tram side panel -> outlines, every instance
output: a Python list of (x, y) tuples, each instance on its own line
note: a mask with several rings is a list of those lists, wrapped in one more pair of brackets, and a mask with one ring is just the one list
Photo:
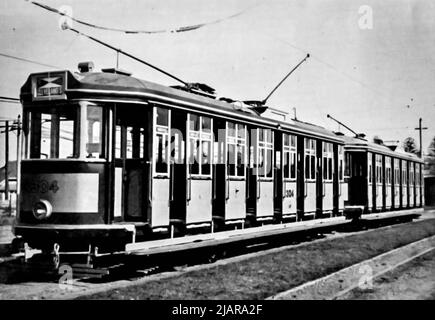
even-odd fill
[(297, 136), (292, 134), (282, 133), (282, 159), (281, 163), (282, 167), (282, 193), (277, 195), (282, 207), (282, 218), (288, 218), (295, 217), (297, 213), (297, 174), (298, 167), (297, 166)]
[(402, 198), (402, 207), (403, 209), (408, 208), (408, 171), (407, 162), (406, 160), (402, 160), (401, 163), (401, 178)]
[(338, 146), (338, 179), (339, 183), (338, 188), (338, 209), (339, 213), (343, 213), (345, 204), (349, 201), (349, 197), (348, 193), (349, 191), (347, 178), (345, 175), (345, 160), (346, 158), (343, 146)]
[(415, 202), (416, 207), (420, 207), (421, 205), (421, 167), (420, 163), (416, 163), (416, 171), (415, 175), (416, 177), (415, 181), (416, 187), (416, 204)]
[(394, 178), (394, 187), (393, 196), (394, 200), (393, 204), (395, 210), (396, 209), (400, 208), (400, 201), (401, 203), (400, 194), (400, 160), (396, 158), (393, 158), (393, 162), (394, 172), (393, 170)]
[(391, 181), (392, 173), (391, 175), (392, 167), (392, 158), (387, 156), (385, 156), (384, 165), (385, 163), (385, 168), (384, 172), (385, 172), (385, 200), (385, 204), (384, 208), (387, 210), (390, 210), (392, 206), (393, 197), (392, 196), (392, 185)]
[(414, 200), (415, 193), (414, 186), (415, 188), (414, 181), (414, 177), (415, 179), (414, 172), (414, 162), (411, 162), (410, 160), (408, 167), (409, 165), (409, 173), (408, 177), (409, 189), (409, 207), (412, 208), (414, 207), (414, 203), (415, 199)]
[(220, 160), (224, 163), (223, 170), (219, 171), (215, 178), (222, 181), (219, 184), (222, 189), (219, 201), (223, 203), (219, 206), (223, 209), (223, 217), (225, 224), (242, 223), (246, 217), (246, 174), (247, 152), (247, 130), (246, 125), (229, 121), (224, 121), (221, 125), (222, 130), (220, 134), (224, 133), (224, 137), (218, 138), (223, 155), (219, 155), (218, 164)]
[(317, 160), (318, 162), (317, 153), (317, 140), (310, 138), (304, 138), (304, 194), (303, 192), (304, 200), (304, 216), (311, 216), (315, 215), (317, 207)]
[(375, 190), (375, 210), (377, 211), (381, 211), (383, 207), (383, 181), (384, 177), (383, 170), (383, 166), (382, 155), (376, 154), (375, 155), (375, 174), (376, 180), (375, 178), (376, 183)]
[(324, 142), (322, 144), (322, 163), (321, 167), (322, 171), (322, 191), (321, 189), (322, 197), (322, 204), (321, 208), (323, 212), (322, 213), (332, 214), (334, 209), (334, 154), (334, 146), (332, 143)]
[(187, 133), (187, 137), (188, 141), (187, 146), (188, 163), (187, 168), (187, 196), (186, 225), (189, 227), (195, 225), (211, 225), (212, 221), (212, 168), (211, 164), (212, 158), (212, 127), (213, 119), (209, 117), (192, 114), (188, 114)]
[(368, 211), (370, 212), (374, 211), (375, 207), (374, 197), (375, 189), (375, 170), (373, 158), (374, 158), (373, 154), (369, 151), (367, 154), (367, 187), (368, 193), (367, 191), (368, 197)]

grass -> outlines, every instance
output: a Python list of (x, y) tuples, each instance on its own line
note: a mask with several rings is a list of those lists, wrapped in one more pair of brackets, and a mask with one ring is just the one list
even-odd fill
[(220, 299), (244, 299), (248, 300), (262, 299), (323, 276), (404, 245), (435, 234), (435, 219), (431, 219), (374, 230), (341, 238), (309, 244), (233, 263), (213, 267), (203, 270), (194, 271), (167, 279), (151, 281), (141, 285), (136, 285), (83, 297), (80, 299)]

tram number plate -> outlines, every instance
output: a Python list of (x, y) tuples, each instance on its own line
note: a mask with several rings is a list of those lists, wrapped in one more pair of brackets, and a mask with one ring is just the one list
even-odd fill
[(285, 190), (284, 196), (286, 197), (284, 198), (293, 198), (294, 196), (294, 190)]

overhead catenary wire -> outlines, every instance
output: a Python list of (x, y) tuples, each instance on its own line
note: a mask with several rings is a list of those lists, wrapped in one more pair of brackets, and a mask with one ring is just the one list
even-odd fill
[(225, 20), (231, 19), (241, 15), (251, 9), (253, 7), (250, 7), (234, 14), (226, 17), (203, 23), (198, 24), (179, 27), (172, 29), (148, 30), (136, 30), (117, 28), (102, 26), (82, 20), (73, 17), (64, 12), (62, 12), (55, 8), (49, 6), (45, 4), (40, 3), (36, 1), (32, 1), (26, 0), (34, 5), (49, 11), (68, 18), (75, 22), (76, 22), (85, 26), (101, 30), (119, 32), (129, 34), (148, 34), (171, 33), (178, 33), (192, 31), (208, 25), (215, 24), (221, 22)]
[(20, 61), (34, 64), (46, 67), (57, 69), (63, 69), (60, 67), (56, 66), (48, 64), (47, 64), (33, 60), (28, 59), (11, 55), (3, 53), (0, 53), (0, 56)]
[(128, 57), (132, 59), (142, 63), (178, 81), (182, 83), (187, 87), (189, 87), (188, 83), (173, 75), (147, 62), (142, 59), (136, 57), (120, 49), (106, 43), (96, 38), (86, 34), (73, 28), (67, 27), (69, 26), (63, 26), (68, 30), (70, 30), (76, 33), (100, 44)]

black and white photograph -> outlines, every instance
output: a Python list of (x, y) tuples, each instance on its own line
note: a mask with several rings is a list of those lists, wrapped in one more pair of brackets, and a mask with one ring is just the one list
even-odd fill
[(164, 303), (153, 307), (157, 319), (261, 319), (300, 300), (435, 300), (435, 2), (428, 0), (93, 0), (1, 0), (0, 13), (0, 300), (137, 300)]

